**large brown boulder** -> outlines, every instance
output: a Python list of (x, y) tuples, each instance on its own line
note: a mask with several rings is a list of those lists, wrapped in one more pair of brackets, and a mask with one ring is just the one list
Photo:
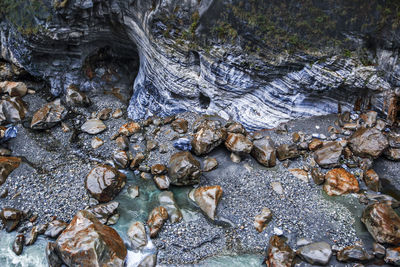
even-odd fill
[(278, 236), (274, 235), (276, 236), (272, 236), (269, 242), (269, 245), (267, 253), (267, 258), (265, 262), (268, 267), (291, 267), (293, 264), (294, 259), (296, 255), (294, 251), (290, 248), (284, 240)]
[(38, 110), (37, 110), (33, 116), (31, 123), (31, 128), (34, 129), (40, 130), (41, 129), (47, 129), (52, 127), (56, 125), (62, 121), (65, 117), (66, 116), (68, 111), (67, 110), (61, 103), (60, 99), (58, 99), (54, 101), (46, 104)]
[(325, 178), (325, 183), (323, 187), (327, 194), (331, 196), (336, 195), (341, 195), (349, 193), (357, 193), (359, 190), (359, 185), (357, 180), (354, 175), (348, 172), (342, 168), (336, 168), (338, 169), (333, 169), (326, 173)]
[(322, 146), (321, 148), (314, 152), (314, 158), (318, 165), (323, 168), (329, 168), (336, 167), (340, 165), (339, 161), (342, 154), (343, 148), (342, 144), (339, 142), (329, 142)]
[(71, 266), (124, 266), (124, 261), (127, 254), (127, 250), (122, 239), (114, 229), (101, 223), (95, 216), (88, 211), (83, 210), (78, 212), (67, 227), (58, 238), (56, 241), (56, 253), (66, 265)]
[(270, 137), (264, 137), (262, 138), (254, 141), (253, 144), (253, 148), (251, 152), (251, 155), (261, 164), (267, 167), (274, 167), (276, 164), (276, 154), (275, 145), (273, 141), (272, 141)]
[(387, 138), (382, 132), (375, 128), (359, 128), (349, 139), (349, 145), (353, 152), (355, 154), (361, 157), (366, 157), (370, 156), (376, 158), (380, 156), (384, 150), (388, 147), (389, 143)]
[(193, 152), (197, 155), (204, 155), (210, 152), (217, 147), (225, 140), (226, 136), (226, 132), (224, 128), (222, 128), (221, 123), (218, 121), (205, 120), (195, 129), (195, 133), (192, 140), (191, 144), (193, 149)]
[(253, 145), (253, 144), (245, 135), (238, 133), (229, 133), (226, 139), (225, 144), (226, 148), (230, 151), (237, 154), (248, 154), (252, 151)]
[(368, 230), (376, 241), (380, 243), (385, 243), (394, 245), (398, 245), (400, 242), (400, 217), (393, 209), (389, 204), (383, 203), (376, 203), (367, 207), (364, 211), (361, 220), (365, 225)]
[(181, 185), (187, 185), (196, 184), (200, 182), (201, 171), (200, 162), (197, 161), (190, 152), (186, 151), (182, 151), (172, 155), (169, 162), (169, 173), (171, 184), (180, 186)]
[(86, 178), (85, 183), (85, 187), (94, 198), (101, 202), (106, 202), (110, 201), (121, 191), (124, 186), (126, 182), (126, 176), (118, 171), (114, 168), (108, 165), (99, 165), (92, 169)]
[(20, 158), (14, 157), (0, 157), (0, 185), (4, 184), (7, 178), (11, 172), (15, 169), (19, 167), (21, 160)]

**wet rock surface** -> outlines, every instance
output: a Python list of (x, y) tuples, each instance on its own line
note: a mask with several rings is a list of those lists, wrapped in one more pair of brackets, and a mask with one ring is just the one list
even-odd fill
[(147, 222), (148, 225), (150, 229), (150, 237), (154, 238), (155, 237), (156, 237), (158, 233), (161, 229), (164, 224), (164, 223), (168, 218), (168, 214), (167, 210), (164, 207), (160, 206), (162, 207), (157, 207), (153, 209), (149, 215)]
[(23, 216), (23, 215), (22, 211), (16, 209), (10, 208), (3, 208), (0, 212), (0, 218), (2, 222), (5, 227), (6, 231), (9, 232), (13, 231), (18, 225)]
[(130, 240), (130, 242), (133, 248), (135, 249), (139, 249), (147, 244), (147, 237), (145, 228), (142, 222), (135, 222), (133, 223), (132, 223), (128, 230), (127, 234)]
[(216, 219), (215, 218), (218, 204), (222, 196), (223, 192), (222, 188), (219, 186), (209, 186), (205, 187), (200, 187), (194, 190), (193, 194), (193, 198), (203, 212), (212, 220)]
[(346, 247), (338, 252), (336, 257), (339, 261), (346, 262), (352, 262), (357, 261), (364, 262), (372, 260), (374, 256), (368, 253), (363, 247), (355, 245), (356, 246), (352, 246)]
[(172, 155), (169, 161), (169, 175), (171, 179), (171, 184), (176, 185), (189, 185), (199, 183), (200, 179), (201, 173), (200, 163), (193, 157), (191, 153), (187, 151), (182, 151), (184, 152), (179, 152)]
[(324, 168), (328, 168), (337, 167), (339, 164), (340, 157), (342, 154), (343, 148), (340, 142), (329, 142), (329, 143), (322, 145), (319, 149), (315, 151), (314, 156), (315, 161), (317, 162), (320, 167)]
[(196, 130), (191, 143), (193, 148), (193, 152), (197, 155), (202, 155), (206, 154), (210, 152), (217, 147), (223, 142), (226, 137), (226, 133), (222, 126), (220, 122), (218, 121), (205, 120), (198, 126)]
[(288, 267), (293, 265), (293, 261), (295, 257), (295, 253), (286, 243), (283, 239), (278, 236), (272, 236), (269, 242), (269, 245), (267, 253), (266, 265), (269, 267), (276, 266), (286, 266)]
[(342, 168), (334, 169), (326, 173), (325, 178), (324, 191), (329, 195), (339, 195), (351, 193), (357, 193), (359, 190), (359, 185), (357, 180), (354, 175), (348, 172)]

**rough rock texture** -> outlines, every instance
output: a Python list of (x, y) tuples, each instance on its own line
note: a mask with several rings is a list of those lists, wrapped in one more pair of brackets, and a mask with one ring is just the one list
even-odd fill
[(15, 169), (19, 167), (21, 160), (20, 158), (14, 157), (0, 157), (0, 185), (4, 184), (7, 178), (11, 172)]
[(150, 237), (154, 238), (155, 237), (156, 237), (158, 233), (161, 229), (168, 217), (169, 216), (167, 211), (164, 207), (160, 206), (153, 209), (150, 213), (148, 218), (147, 223), (150, 229)]
[(100, 223), (93, 214), (87, 211), (79, 211), (64, 232), (58, 237), (56, 242), (57, 246), (56, 250), (63, 262), (69, 266), (124, 266), (124, 261), (127, 254), (127, 250), (122, 240), (116, 231), (113, 229)]
[(269, 245), (267, 253), (266, 265), (269, 267), (279, 266), (284, 267), (288, 267), (292, 266), (294, 258), (295, 258), (295, 253), (286, 243), (281, 237), (274, 235), (276, 236), (272, 236), (269, 242)]
[(329, 142), (319, 149), (314, 153), (314, 158), (320, 167), (325, 168), (329, 168), (336, 167), (339, 165), (339, 161), (340, 157), (342, 154), (343, 148), (340, 142)]
[(365, 225), (368, 230), (376, 241), (380, 243), (386, 243), (394, 245), (398, 245), (400, 242), (400, 218), (390, 205), (382, 203), (378, 203), (368, 206), (364, 211), (361, 220)]
[(10, 232), (14, 230), (18, 225), (23, 216), (22, 212), (19, 210), (11, 208), (3, 208), (0, 213), (0, 218), (2, 221), (3, 225), (4, 225), (7, 232)]
[(341, 168), (333, 169), (326, 173), (325, 180), (324, 189), (328, 195), (340, 195), (350, 193), (357, 193), (359, 190), (359, 185), (357, 180), (354, 175)]
[(336, 256), (339, 261), (347, 262), (362, 261), (368, 261), (374, 258), (374, 256), (368, 253), (363, 247), (356, 245), (352, 246), (349, 246), (344, 248), (338, 252)]
[(205, 120), (198, 126), (192, 139), (191, 144), (193, 148), (193, 152), (197, 155), (202, 155), (206, 154), (210, 152), (222, 143), (226, 137), (226, 133), (224, 129), (222, 129), (221, 123), (218, 121)]
[(332, 255), (332, 252), (331, 247), (328, 243), (324, 242), (318, 242), (310, 244), (309, 244), (302, 247), (297, 250), (296, 253), (302, 257), (305, 260), (311, 264), (315, 264), (326, 265), (329, 261)]
[[(15, 16), (21, 4), (7, 11), (1, 26), (1, 57), (24, 67), (29, 72), (48, 81), (54, 94), (59, 94), (73, 84), (84, 91), (100, 85), (109, 78), (103, 68), (96, 68), (96, 64), (108, 56), (112, 59), (108, 61), (122, 69), (134, 66), (140, 56), (140, 67), (129, 109), (130, 118), (136, 119), (156, 113), (165, 114), (186, 110), (221, 114), (241, 122), (247, 127), (271, 126), (294, 117), (325, 114), (337, 110), (337, 103), (348, 110), (356, 102), (360, 105), (370, 103), (381, 111), (388, 112), (387, 102), (394, 98), (394, 87), (398, 86), (399, 75), (398, 58), (399, 37), (395, 11), (386, 14), (384, 10), (396, 10), (399, 2), (375, 0), (367, 4), (342, 0), (333, 2), (325, 0), (315, 5), (310, 0), (299, 5), (297, 1), (286, 1), (282, 7), (278, 2), (259, 0), (240, 6), (241, 1), (214, 0), (200, 1), (132, 1), (114, 0), (82, 1), (78, 0), (58, 1), (42, 0), (37, 8), (27, 8), (24, 24)], [(29, 38), (33, 32), (36, 38)]]
[(350, 137), (349, 141), (349, 145), (353, 152), (357, 155), (362, 157), (366, 157), (370, 156), (374, 158), (379, 157), (382, 153), (388, 146), (388, 140), (386, 136), (382, 132), (375, 128), (360, 128)]
[(267, 167), (274, 167), (276, 164), (276, 152), (274, 142), (269, 137), (266, 137), (253, 141), (253, 148), (251, 152), (251, 155), (261, 164)]
[(193, 157), (191, 153), (187, 151), (179, 152), (171, 156), (169, 163), (169, 173), (171, 180), (171, 184), (176, 185), (189, 185), (198, 183), (200, 179), (201, 174), (200, 163)]
[(200, 187), (194, 190), (193, 197), (195, 201), (199, 206), (204, 213), (212, 220), (216, 219), (215, 218), (218, 204), (222, 196), (223, 192), (222, 188), (219, 186), (207, 186), (205, 187)]
[(56, 100), (46, 104), (36, 112), (33, 116), (31, 123), (31, 128), (40, 130), (41, 129), (47, 129), (52, 127), (56, 125), (62, 121), (67, 114), (67, 110), (66, 109), (61, 103), (60, 99)]

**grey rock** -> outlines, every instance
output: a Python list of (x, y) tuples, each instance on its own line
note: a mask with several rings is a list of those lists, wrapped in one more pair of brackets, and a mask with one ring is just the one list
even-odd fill
[(106, 130), (107, 128), (107, 127), (101, 120), (97, 119), (89, 119), (81, 126), (81, 130), (86, 133), (93, 135), (98, 134)]
[(139, 249), (147, 245), (147, 237), (146, 233), (145, 228), (142, 222), (135, 222), (130, 225), (130, 226), (127, 232), (128, 237), (130, 241), (130, 243), (133, 249)]
[(325, 265), (329, 262), (332, 255), (332, 251), (331, 247), (328, 243), (324, 242), (316, 242), (302, 247), (297, 250), (297, 254), (309, 263), (312, 264), (316, 264)]
[(178, 206), (174, 197), (173, 193), (169, 191), (163, 191), (165, 192), (161, 192), (158, 196), (158, 199), (160, 206), (164, 207), (167, 211), (169, 216), (169, 219), (173, 224), (182, 220), (182, 214)]
[(186, 151), (182, 151), (174, 154), (171, 156), (168, 167), (169, 169), (169, 175), (171, 180), (171, 184), (176, 185), (186, 185), (195, 184), (199, 183), (201, 174), (200, 163), (194, 158), (190, 152)]

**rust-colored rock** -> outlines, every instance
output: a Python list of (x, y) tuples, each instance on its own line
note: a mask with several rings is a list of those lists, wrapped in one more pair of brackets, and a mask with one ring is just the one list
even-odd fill
[(325, 183), (323, 188), (328, 195), (332, 196), (337, 195), (341, 195), (349, 193), (357, 193), (359, 190), (359, 185), (357, 180), (354, 175), (341, 168), (330, 170), (330, 171), (326, 173), (325, 178)]
[(168, 173), (166, 172), (168, 171), (166, 166), (162, 164), (156, 164), (151, 167), (151, 173), (154, 175), (160, 175)]
[(126, 176), (118, 171), (114, 168), (110, 166), (106, 165), (99, 165), (92, 169), (86, 178), (85, 183), (85, 187), (94, 198), (101, 202), (107, 202), (112, 200), (122, 189), (125, 184), (126, 180)]
[(217, 185), (218, 186), (210, 186), (200, 187), (194, 190), (194, 198), (195, 202), (199, 205), (200, 209), (212, 220), (215, 220), (216, 210), (219, 202), (222, 196), (223, 192), (222, 188), (221, 187)]
[(226, 136), (226, 131), (222, 128), (221, 123), (217, 121), (205, 120), (199, 126), (195, 128), (195, 133), (191, 143), (194, 153), (199, 156), (204, 155), (210, 152), (217, 147), (225, 140)]
[(14, 157), (0, 157), (0, 185), (4, 184), (7, 178), (12, 171), (19, 167), (21, 160), (20, 158)]
[(400, 242), (400, 218), (390, 205), (385, 203), (376, 203), (368, 206), (364, 211), (361, 220), (365, 225), (368, 230), (375, 240), (380, 243), (385, 243), (393, 245), (398, 245)]
[(309, 143), (308, 147), (310, 151), (315, 151), (323, 146), (323, 141), (322, 141), (318, 139), (314, 139)]
[(260, 214), (256, 215), (254, 221), (254, 226), (259, 233), (261, 233), (265, 228), (269, 222), (272, 218), (272, 211), (268, 208), (263, 208)]
[(13, 231), (18, 225), (23, 216), (23, 215), (22, 211), (16, 209), (10, 208), (3, 208), (0, 212), (0, 218), (2, 222), (5, 227), (6, 231), (9, 232)]
[(189, 185), (199, 183), (200, 179), (201, 173), (200, 163), (194, 158), (190, 152), (186, 151), (182, 151), (172, 155), (169, 162), (169, 168), (168, 172), (170, 177), (171, 184), (176, 185)]
[(289, 159), (296, 158), (300, 156), (300, 154), (298, 150), (296, 145), (293, 145), (283, 144), (279, 146), (278, 146), (276, 150), (277, 156), (280, 161), (285, 161), (283, 160)]
[(115, 230), (108, 226), (101, 224), (97, 218), (94, 215), (87, 211), (79, 211), (72, 220), (71, 222), (58, 238), (56, 242), (56, 253), (66, 265), (71, 266), (124, 266), (124, 261), (127, 254), (127, 250), (122, 239)]
[(27, 112), (27, 109), (26, 104), (21, 98), (17, 97), (10, 97), (12, 98), (7, 98), (0, 101), (0, 122), (1, 124), (6, 122), (10, 123), (14, 123), (20, 121), (24, 119)]
[(67, 114), (67, 110), (61, 103), (60, 99), (58, 99), (46, 104), (38, 110), (37, 110), (33, 116), (30, 127), (33, 129), (39, 130), (46, 129), (53, 127), (59, 123), (64, 119)]
[(178, 133), (182, 134), (187, 132), (188, 128), (188, 121), (186, 119), (180, 118), (178, 118), (171, 123), (171, 127)]
[(364, 181), (368, 188), (369, 188), (374, 191), (378, 192), (380, 189), (380, 182), (378, 174), (372, 169), (369, 169), (369, 170), (365, 172), (363, 177), (364, 179)]
[(226, 138), (225, 144), (226, 148), (230, 151), (237, 154), (248, 154), (252, 151), (253, 145), (253, 144), (247, 137), (242, 134), (234, 133), (228, 133), (227, 140)]
[(274, 235), (276, 236), (272, 236), (269, 242), (269, 245), (267, 253), (267, 258), (265, 262), (268, 267), (292, 267), (295, 256), (295, 253), (287, 244), (283, 239), (278, 236)]
[(124, 135), (129, 137), (130, 136), (136, 133), (140, 132), (141, 128), (139, 124), (135, 122), (131, 121), (131, 122), (126, 123), (120, 127), (119, 132), (119, 134)]
[(164, 207), (160, 206), (153, 209), (149, 215), (147, 223), (150, 229), (150, 237), (154, 238), (155, 237), (156, 237), (158, 233), (161, 229), (164, 223), (168, 218), (168, 213), (166, 209)]
[(13, 97), (16, 96), (22, 97), (26, 95), (28, 89), (25, 83), (21, 82), (7, 81), (3, 82), (0, 82), (0, 92), (3, 93), (7, 93), (11, 96)]

